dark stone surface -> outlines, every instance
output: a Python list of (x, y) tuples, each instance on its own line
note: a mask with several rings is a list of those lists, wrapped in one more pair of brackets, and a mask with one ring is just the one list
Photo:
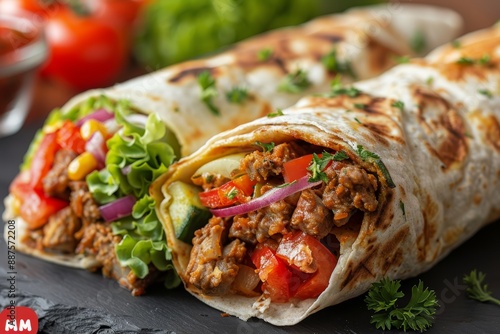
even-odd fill
[[(41, 332), (50, 333), (234, 333), (242, 334), (261, 333), (380, 333), (369, 324), (370, 315), (361, 297), (318, 312), (296, 326), (279, 328), (255, 319), (245, 322), (233, 317), (222, 317), (220, 312), (205, 305), (180, 288), (168, 291), (160, 286), (152, 288), (146, 296), (134, 297), (115, 282), (90, 272), (72, 269), (41, 261), (18, 253), (16, 259), (18, 304), (33, 307), (39, 316)], [(500, 333), (500, 307), (481, 303), (468, 299), (461, 278), (474, 267), (488, 274), (486, 279), (495, 296), (500, 297), (500, 268), (499, 264), (500, 244), (500, 224), (496, 223), (485, 228), (432, 269), (416, 278), (403, 281), (402, 290), (407, 293), (421, 278), (426, 285), (435, 290), (441, 305), (434, 326), (428, 333)], [(34, 124), (13, 136), (0, 139), (1, 172), (0, 177), (0, 198), (4, 198), (30, 141), (39, 124)], [(5, 242), (1, 240), (0, 248), (0, 308), (6, 307), (7, 300), (5, 292), (7, 263)]]

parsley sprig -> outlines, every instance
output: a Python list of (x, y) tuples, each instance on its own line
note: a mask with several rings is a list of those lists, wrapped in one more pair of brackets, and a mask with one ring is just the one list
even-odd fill
[(302, 91), (310, 87), (312, 83), (309, 80), (307, 76), (307, 72), (301, 69), (297, 69), (297, 70), (293, 72), (288, 74), (281, 82), (278, 88), (279, 91), (290, 93), (297, 93)]
[(336, 73), (345, 74), (351, 76), (351, 78), (356, 79), (357, 77), (353, 70), (350, 61), (342, 61), (338, 59), (337, 55), (337, 51), (338, 50), (334, 49), (323, 56), (321, 60), (323, 64), (328, 71), (332, 73)]
[(346, 95), (349, 97), (355, 97), (359, 96), (362, 92), (356, 88), (351, 86), (352, 87), (348, 87), (342, 86), (341, 80), (341, 76), (337, 75), (333, 81), (332, 79), (331, 86), (331, 91), (329, 95), (329, 96), (333, 97), (341, 95)]
[(231, 90), (226, 93), (226, 98), (230, 103), (241, 104), (248, 98), (248, 92), (246, 88), (238, 87), (233, 87)]
[(357, 147), (356, 151), (358, 155), (363, 161), (375, 163), (379, 168), (384, 176), (387, 182), (387, 185), (391, 188), (395, 188), (396, 186), (393, 181), (388, 170), (383, 162), (380, 157), (376, 154), (367, 150), (361, 145), (357, 145)]
[(204, 71), (198, 75), (198, 83), (201, 88), (201, 99), (209, 109), (214, 115), (219, 116), (220, 112), (218, 108), (214, 105), (212, 98), (219, 96), (216, 88), (216, 82), (215, 80), (209, 71)]
[(324, 150), (320, 157), (317, 153), (313, 153), (313, 157), (311, 163), (307, 169), (307, 170), (311, 172), (311, 176), (307, 181), (312, 182), (322, 181), (326, 183), (328, 182), (328, 177), (324, 171), (328, 165), (332, 161), (340, 161), (345, 160), (350, 158), (344, 151), (339, 151), (334, 154), (329, 153)]
[(419, 281), (418, 285), (412, 287), (410, 300), (406, 306), (399, 308), (397, 305), (398, 300), (404, 296), (404, 293), (400, 291), (401, 284), (399, 280), (392, 280), (385, 278), (378, 282), (373, 284), (365, 298), (368, 309), (375, 312), (370, 322), (375, 325), (377, 329), (388, 330), (392, 328), (407, 330), (413, 330), (422, 332), (432, 326), (433, 321), (436, 310), (439, 305), (434, 291), (427, 288), (424, 289), (423, 282)]
[(488, 290), (488, 285), (483, 283), (486, 276), (483, 272), (473, 269), (469, 274), (464, 276), (463, 281), (468, 286), (466, 290), (467, 294), (469, 298), (477, 300), (481, 302), (489, 302), (500, 306), (500, 300), (492, 296), (491, 295), (491, 291)]
[(264, 143), (256, 140), (255, 145), (262, 147), (264, 152), (270, 152), (274, 149), (275, 145), (275, 143), (273, 142), (268, 143)]

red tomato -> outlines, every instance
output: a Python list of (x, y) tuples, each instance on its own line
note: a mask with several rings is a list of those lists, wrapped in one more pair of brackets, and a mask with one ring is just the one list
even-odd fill
[(64, 82), (77, 89), (81, 90), (109, 85), (115, 82), (118, 76), (126, 64), (128, 57), (126, 44), (126, 36), (111, 24), (100, 20), (91, 15), (87, 16), (78, 16), (66, 7), (60, 7), (52, 13), (46, 24), (46, 36), (50, 50), (49, 58), (42, 69), (43, 74)]
[(57, 3), (38, 0), (0, 0), (0, 13), (13, 13), (21, 11), (26, 11), (34, 13), (42, 17), (48, 17), (51, 13), (58, 5)]
[(40, 144), (33, 157), (30, 168), (30, 184), (33, 189), (38, 190), (43, 190), (43, 185), (42, 180), (48, 172), (52, 166), (56, 152), (61, 148), (57, 142), (57, 132), (53, 133), (49, 133), (45, 135)]
[(291, 298), (290, 283), (292, 276), (292, 272), (287, 267), (286, 263), (278, 257), (272, 249), (263, 245), (258, 245), (251, 255), (252, 261), (258, 270), (259, 278), (263, 281), (262, 288), (263, 292), (268, 293), (273, 302), (286, 302)]
[(151, 0), (89, 0), (88, 2), (92, 11), (93, 15), (97, 18), (111, 22), (119, 27), (130, 29), (135, 25), (141, 11)]
[(55, 198), (49, 197), (43, 194), (43, 191), (33, 189), (30, 183), (23, 181), (25, 175), (19, 174), (12, 183), (9, 189), (11, 193), (22, 201), (20, 211), (20, 215), (30, 228), (35, 229), (40, 227), (47, 223), (50, 216), (68, 205), (68, 202)]
[(289, 161), (283, 164), (283, 172), (284, 182), (289, 183), (298, 180), (307, 175), (308, 172), (307, 169), (310, 164), (312, 160), (313, 155), (309, 154)]
[(286, 260), (290, 265), (292, 257), (300, 252), (304, 247), (308, 247), (311, 251), (312, 256), (316, 262), (317, 270), (309, 276), (301, 276), (304, 280), (298, 287), (293, 296), (300, 299), (305, 299), (318, 297), (328, 286), (330, 277), (337, 263), (337, 258), (317, 239), (300, 231), (284, 235), (281, 241), (276, 252), (277, 256)]
[(57, 132), (57, 141), (59, 145), (63, 148), (71, 150), (79, 154), (85, 152), (85, 148), (86, 142), (82, 137), (80, 133), (80, 129), (74, 125), (71, 121), (65, 121), (61, 127)]
[(253, 186), (257, 183), (250, 180), (250, 178), (245, 174), (228, 182), (220, 187), (212, 189), (208, 191), (202, 192), (199, 195), (201, 203), (205, 206), (211, 208), (216, 208), (228, 206), (237, 203), (243, 203), (247, 201), (247, 197), (253, 194)]

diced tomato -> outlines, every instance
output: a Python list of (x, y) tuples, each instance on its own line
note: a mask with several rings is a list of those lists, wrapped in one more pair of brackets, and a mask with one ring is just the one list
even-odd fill
[(42, 180), (49, 171), (53, 164), (55, 154), (61, 148), (57, 141), (57, 132), (45, 134), (42, 140), (32, 159), (30, 170), (30, 184), (32, 188), (38, 190), (42, 190), (43, 188)]
[(251, 255), (252, 261), (258, 270), (259, 278), (263, 281), (262, 288), (263, 292), (268, 293), (273, 302), (286, 302), (291, 298), (290, 283), (292, 279), (292, 272), (287, 267), (286, 263), (276, 256), (275, 252), (270, 247), (262, 245), (258, 245)]
[(80, 129), (70, 121), (65, 121), (62, 126), (58, 129), (57, 134), (57, 143), (63, 148), (71, 150), (79, 154), (85, 152), (85, 146), (86, 142), (82, 137), (80, 133)]
[(31, 184), (23, 180), (25, 176), (23, 174), (19, 174), (12, 183), (10, 187), (10, 193), (21, 200), (22, 202), (20, 209), (20, 215), (30, 228), (35, 229), (40, 227), (47, 223), (50, 216), (68, 205), (68, 202), (55, 198), (46, 196), (41, 190), (36, 190), (32, 188)]
[(210, 208), (214, 208), (225, 207), (237, 203), (243, 203), (247, 201), (247, 197), (253, 194), (253, 187), (256, 182), (250, 180), (250, 178), (245, 174), (230, 181), (221, 186), (199, 194), (200, 200), (203, 205)]
[(307, 175), (308, 172), (307, 169), (310, 164), (312, 160), (313, 155), (309, 154), (286, 162), (283, 165), (283, 172), (284, 182), (289, 183), (298, 180)]
[(310, 249), (312, 257), (316, 263), (317, 270), (308, 277), (302, 275), (303, 280), (294, 292), (293, 296), (300, 299), (305, 299), (318, 297), (328, 286), (331, 274), (336, 266), (337, 258), (317, 239), (300, 231), (286, 234), (282, 239), (276, 253), (278, 257), (285, 259), (289, 264), (292, 263), (292, 257), (298, 254), (306, 247)]

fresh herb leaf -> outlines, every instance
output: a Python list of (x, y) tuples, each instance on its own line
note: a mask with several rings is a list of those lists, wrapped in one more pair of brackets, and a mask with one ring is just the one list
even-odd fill
[(214, 105), (212, 98), (219, 96), (215, 86), (216, 82), (209, 71), (204, 71), (198, 75), (198, 83), (201, 88), (201, 99), (209, 109), (214, 115), (219, 116), (220, 112), (218, 108)]
[(402, 112), (404, 111), (404, 102), (403, 102), (399, 100), (394, 102), (390, 105), (397, 108)]
[(427, 78), (426, 83), (428, 86), (432, 85), (434, 82), (434, 77), (431, 76)]
[(461, 46), (461, 42), (459, 40), (455, 40), (451, 42), (451, 45), (455, 48), (460, 48)]
[(357, 123), (362, 124), (362, 122), (356, 117), (354, 117), (354, 119)]
[(471, 65), (475, 63), (475, 60), (469, 57), (461, 57), (457, 62), (458, 64), (467, 65)]
[(336, 161), (342, 161), (350, 158), (349, 157), (344, 151), (337, 151), (333, 156), (333, 160)]
[(248, 92), (246, 88), (237, 87), (233, 87), (231, 90), (226, 93), (226, 97), (229, 102), (237, 104), (241, 104), (242, 102), (248, 98)]
[(366, 108), (366, 104), (359, 103), (355, 103), (354, 106), (355, 108), (363, 110)]
[(354, 79), (358, 78), (357, 77), (352, 68), (351, 63), (347, 61), (343, 62), (337, 58), (337, 52), (335, 48), (332, 51), (322, 57), (321, 61), (328, 71), (332, 73), (336, 73), (345, 74), (350, 76)]
[(410, 45), (412, 49), (416, 54), (420, 54), (424, 52), (427, 44), (425, 35), (423, 31), (421, 30), (417, 30), (413, 36), (410, 42)]
[(493, 93), (490, 90), (486, 89), (479, 89), (478, 92), (479, 93), (489, 98), (492, 98), (493, 97)]
[(491, 61), (491, 57), (487, 54), (484, 55), (480, 58), (478, 62), (479, 62), (479, 64), (483, 65), (487, 65)]
[(473, 65), (475, 64), (484, 65), (482, 66), (490, 64), (491, 58), (488, 54), (484, 55), (480, 58), (478, 59), (474, 59), (470, 57), (462, 57), (458, 60), (456, 62), (457, 64), (468, 65)]
[(409, 330), (409, 329), (422, 332), (432, 326), (433, 320), (438, 304), (434, 291), (423, 287), (423, 282), (419, 281), (418, 285), (412, 287), (411, 299), (405, 307), (399, 308), (396, 302), (405, 295), (399, 290), (401, 285), (399, 280), (391, 280), (385, 278), (378, 282), (373, 284), (365, 298), (368, 309), (375, 312), (370, 322), (375, 325), (377, 329), (389, 330), (393, 327), (397, 329)]
[(226, 196), (229, 200), (233, 200), (238, 194), (238, 190), (236, 188), (232, 188), (226, 195)]
[(273, 53), (273, 50), (270, 48), (266, 48), (259, 50), (259, 51), (257, 55), (259, 61), (264, 62), (270, 59)]
[(333, 159), (333, 155), (324, 151), (321, 158), (315, 153), (313, 153), (313, 157), (310, 166), (306, 169), (311, 172), (312, 176), (307, 180), (310, 182), (322, 181), (326, 183), (328, 182), (327, 176), (323, 171), (331, 160)]
[(357, 149), (356, 151), (357, 153), (363, 161), (372, 162), (376, 164), (379, 168), (386, 179), (387, 183), (387, 185), (391, 188), (395, 188), (396, 186), (393, 181), (388, 170), (387, 169), (385, 165), (381, 159), (378, 155), (372, 152), (365, 150), (363, 146), (361, 145), (357, 145)]
[(361, 91), (352, 86), (350, 87), (343, 87), (341, 83), (341, 77), (342, 76), (338, 75), (332, 80), (331, 85), (331, 90), (330, 94), (327, 94), (332, 97), (333, 97), (341, 95), (346, 95), (349, 97), (356, 97), (360, 95)]
[(464, 276), (463, 281), (468, 287), (466, 291), (469, 298), (477, 300), (481, 302), (489, 302), (500, 306), (500, 300), (492, 296), (491, 295), (491, 291), (488, 290), (488, 285), (483, 283), (486, 276), (483, 272), (473, 269), (469, 274)]
[(294, 181), (287, 183), (286, 183), (276, 186), (276, 188), (284, 188), (289, 186), (297, 182), (297, 180), (294, 180)]
[(264, 143), (256, 140), (255, 145), (262, 147), (264, 152), (271, 152), (274, 148), (275, 147), (275, 143), (273, 142), (268, 143)]
[(269, 118), (271, 118), (284, 115), (283, 111), (281, 109), (277, 109), (276, 112), (270, 113), (266, 116)]
[(400, 210), (401, 208), (402, 213), (406, 220), (406, 218), (405, 205), (403, 201), (400, 200), (399, 204), (400, 206)]
[(407, 55), (404, 56), (396, 57), (396, 62), (400, 64), (409, 63), (410, 61), (410, 57)]
[(302, 91), (310, 87), (312, 83), (309, 80), (307, 76), (307, 72), (301, 69), (299, 69), (294, 72), (287, 75), (281, 82), (278, 88), (279, 91), (290, 93), (297, 93)]

